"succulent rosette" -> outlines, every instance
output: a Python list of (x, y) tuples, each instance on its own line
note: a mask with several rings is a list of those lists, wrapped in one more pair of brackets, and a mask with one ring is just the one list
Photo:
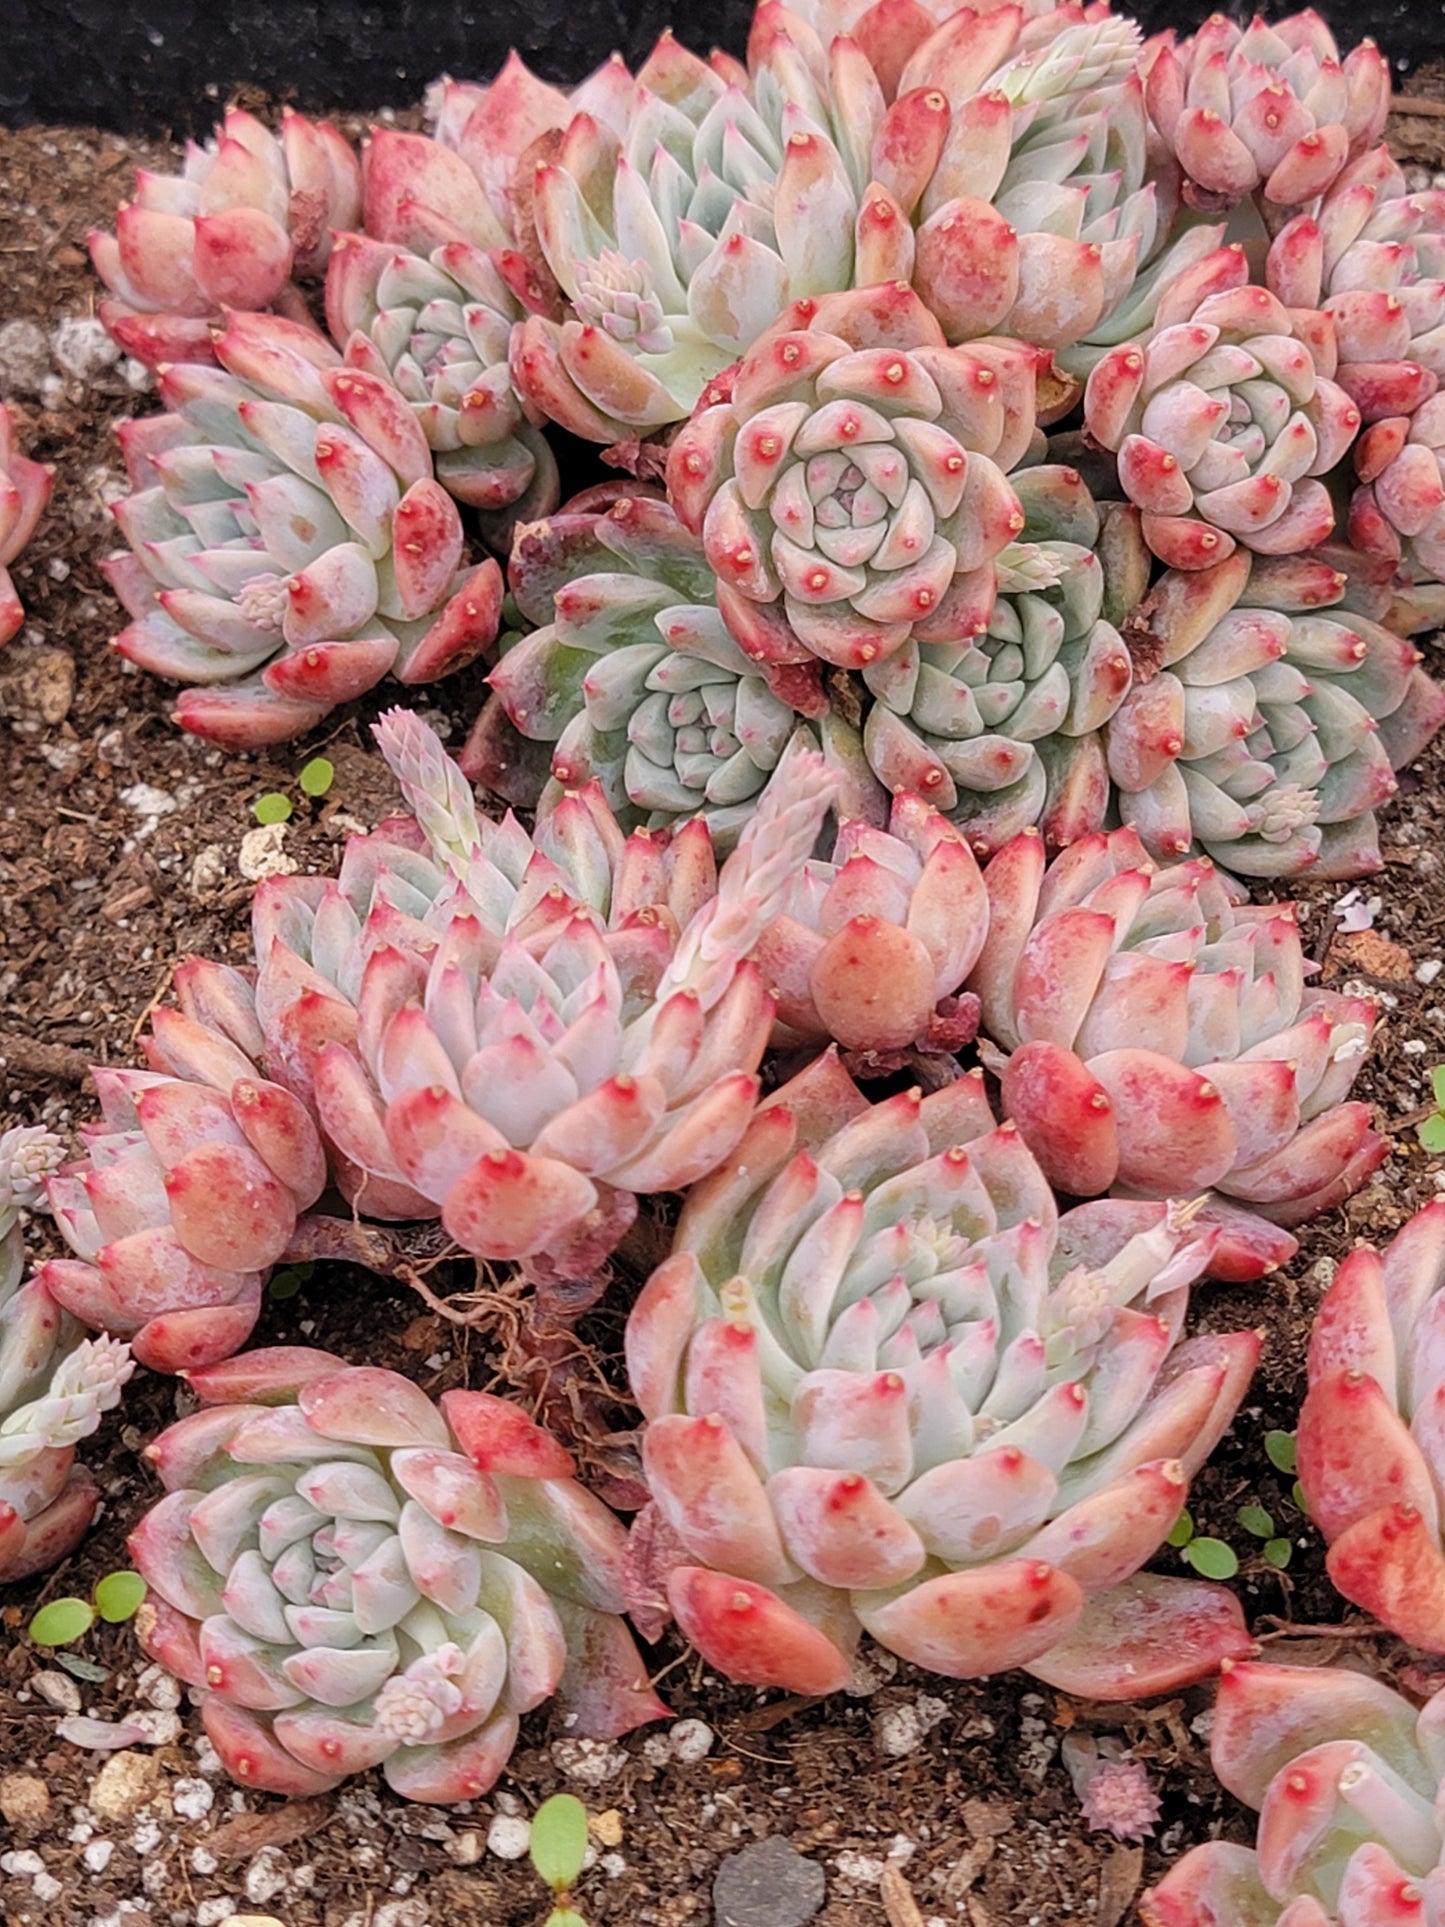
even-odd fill
[(389, 1785), (406, 1798), (451, 1804), (485, 1793), (507, 1765), (522, 1716), (560, 1691), (570, 1705), (576, 1734), (611, 1738), (664, 1713), (621, 1617), (623, 1532), (611, 1513), (575, 1481), (572, 1457), (519, 1409), (489, 1394), (453, 1389), (436, 1404), (404, 1376), (316, 1351), (285, 1347), (262, 1350), (192, 1375), (202, 1408), (165, 1431), (147, 1451), (167, 1489), (130, 1537), (131, 1553), (150, 1590), (139, 1619), (142, 1642), (155, 1659), (200, 1692), (204, 1726), (227, 1769), (241, 1785), (295, 1797), (329, 1790), (350, 1775), (380, 1766)]
[(84, 1535), (99, 1502), (99, 1489), (85, 1467), (76, 1463), (76, 1446), (95, 1431), (103, 1414), (115, 1407), (133, 1370), (127, 1346), (110, 1338), (84, 1339), (38, 1278), (20, 1287), (14, 1266), (0, 1274), (0, 1585), (41, 1572), (68, 1554)]
[(745, 356), (731, 379), (730, 399), (702, 409), (674, 440), (668, 458), (669, 491), (683, 523), (699, 535), (718, 580), (717, 603), (735, 640), (757, 660), (864, 668), (916, 641), (954, 643), (984, 632), (994, 603), (994, 557), (1024, 530), (1024, 512), (1004, 477), (1032, 442), (1035, 351), (1015, 342), (948, 349), (936, 321), (906, 287), (864, 289), (815, 305), (809, 326), (776, 331)]
[(1224, 1787), (1260, 1814), (1255, 1848), (1214, 1840), (1192, 1850), (1139, 1902), (1144, 1927), (1432, 1927), (1445, 1916), (1445, 1852), (1438, 1814), (1445, 1767), (1445, 1695), (1437, 1694), (1420, 1710), (1384, 1683), (1354, 1670), (1248, 1662), (1223, 1666), (1210, 1736), (1211, 1762)]
[(358, 157), (334, 126), (285, 110), (279, 137), (247, 111), (232, 107), (205, 146), (188, 143), (182, 172), (175, 176), (138, 171), (135, 198), (120, 208), (114, 234), (97, 228), (88, 239), (93, 264), (114, 297), (100, 302), (101, 319), (125, 351), (153, 365), (179, 361), (211, 361), (213, 325), (224, 310), (263, 310), (277, 304), (301, 308), (291, 278), (319, 275), (326, 267), (333, 229), (354, 227), (360, 217), (362, 190)]
[(1064, 467), (1044, 466), (1019, 471), (1011, 480), (1026, 515), (1025, 539), (1001, 550), (994, 563), (998, 596), (982, 636), (924, 648), (912, 643), (862, 672), (873, 701), (861, 731), (869, 765), (890, 791), (913, 790), (950, 816), (979, 854), (989, 854), (1026, 826), (1040, 825), (1051, 845), (1064, 845), (1103, 826), (1111, 795), (1101, 731), (1129, 691), (1131, 658), (1105, 604), (1118, 619), (1147, 581), (1147, 567), (1111, 534), (1078, 474)]
[(1208, 1214), (1226, 1230), (1212, 1261), (1217, 1276), (1254, 1277), (1291, 1255), (1295, 1242), (1281, 1232), (1350, 1195), (1383, 1161), (1389, 1142), (1374, 1131), (1370, 1105), (1345, 1101), (1368, 1048), (1375, 1012), (1367, 1001), (1305, 988), (1306, 963), (1290, 906), (1237, 906), (1207, 859), (1158, 869), (1132, 830), (1083, 837), (1049, 863), (1038, 832), (1024, 832), (1001, 850), (983, 870), (989, 903), (989, 932), (967, 984), (981, 999), (985, 1062), (1000, 1076), (1003, 1108), (1056, 1188), (1079, 1199), (1109, 1192), (1161, 1200), (1215, 1191)]
[(508, 367), (512, 334), (524, 311), (489, 252), (465, 242), (451, 242), (424, 254), (358, 234), (339, 234), (333, 250), (326, 291), (328, 325), (347, 362), (394, 384), (414, 409), (433, 454), (437, 479), (459, 500), (489, 512), (521, 503), (520, 513), (545, 514), (557, 504), (556, 459), (515, 392)]
[(261, 1072), (264, 1042), (251, 981), (237, 970), (190, 957), (173, 974), (178, 1007), (155, 1010), (145, 1047), (151, 1070), (93, 1067), (102, 1120), (82, 1130), (84, 1156), (59, 1170), (47, 1187), (57, 1226), (76, 1256), (48, 1261), (39, 1274), (54, 1297), (85, 1325), (130, 1339), (137, 1359), (154, 1370), (178, 1371), (222, 1359), (247, 1341), (259, 1314), (265, 1278), (287, 1248), (302, 1214), (319, 1199), (328, 1181), (324, 1149), (313, 1116), (290, 1091)]
[(1242, 1332), (1178, 1344), (1190, 1282), (1206, 1267), (1215, 1238), (1170, 1207), (1110, 1202), (1060, 1217), (1048, 1183), (1011, 1125), (994, 1130), (977, 1073), (923, 1099), (915, 1090), (869, 1108), (830, 1055), (767, 1102), (734, 1157), (688, 1198), (671, 1257), (654, 1273), (628, 1320), (629, 1378), (645, 1417), (644, 1467), (655, 1510), (636, 1525), (655, 1613), (670, 1611), (709, 1664), (736, 1680), (816, 1694), (843, 1686), (861, 1629), (901, 1657), (956, 1678), (1020, 1667), (1087, 1697), (1132, 1697), (1195, 1677), (1245, 1644), (1234, 1600), (1213, 1588), (1137, 1575), (1177, 1519), (1190, 1477), (1227, 1426), (1252, 1372), (1259, 1339)]
[(1209, 568), (1168, 572), (1132, 612), (1125, 626), (1136, 661), (1134, 685), (1104, 732), (1117, 813), (1165, 863), (1200, 849), (1242, 877), (1356, 877), (1381, 865), (1375, 809), (1397, 791), (1395, 771), (1416, 759), (1445, 718), (1445, 692), (1424, 673), (1416, 647), (1362, 612), (1359, 558), (1326, 555), (1258, 557), (1241, 550)]
[(775, 1039), (781, 1043), (837, 1041), (849, 1050), (884, 1056), (917, 1045), (936, 1050), (955, 1048), (972, 1038), (977, 1022), (977, 1005), (956, 995), (984, 942), (987, 900), (977, 862), (960, 832), (918, 796), (895, 797), (886, 830), (855, 818), (841, 824), (828, 859), (813, 859), (802, 866), (775, 916), (762, 932), (755, 953), (778, 999)]
[(28, 542), (51, 496), (52, 476), (50, 469), (21, 455), (15, 443), (14, 424), (10, 409), (0, 402), (0, 644), (9, 641), (19, 631), (25, 616), (8, 570)]
[(20, 1219), (22, 1212), (46, 1209), (46, 1182), (64, 1163), (64, 1148), (60, 1139), (45, 1127), (14, 1127), (0, 1134), (0, 1291), (12, 1292), (24, 1269), (24, 1247)]
[(1177, 314), (1167, 292), (1152, 334), (1110, 349), (1089, 374), (1084, 401), (1087, 430), (1097, 443), (1116, 452), (1118, 479), (1124, 494), (1142, 509), (1144, 536), (1159, 559), (1176, 568), (1201, 568), (1226, 559), (1238, 545), (1272, 556), (1309, 550), (1330, 535), (1336, 516), (1321, 480), (1346, 456), (1362, 422), (1359, 407), (1332, 378), (1337, 356), (1330, 322), (1289, 309), (1265, 288), (1247, 284), (1247, 265), (1239, 249), (1232, 285), (1207, 295), (1187, 312)]
[(1342, 60), (1333, 37), (1319, 14), (1310, 9), (1269, 25), (1257, 16), (1246, 29), (1218, 14), (1180, 44), (1172, 32), (1157, 37), (1145, 49), (1146, 100), (1157, 137), (1183, 168), (1190, 201), (1205, 209), (1227, 208), (1254, 195), (1267, 219), (1280, 219), (1325, 193), (1350, 158), (1379, 139), (1390, 108), (1390, 68), (1373, 41), (1364, 41)]
[(176, 700), (182, 726), (220, 741), (248, 746), (286, 740), (391, 674), (404, 682), (428, 681), (473, 658), (495, 637), (503, 589), (495, 562), (464, 567), (464, 536), (457, 506), (436, 480), (425, 435), (406, 399), (379, 375), (347, 365), (320, 333), (278, 317), (231, 314), (215, 348), (221, 368), (173, 367), (161, 379), (167, 413), (124, 423), (121, 439), (134, 492), (113, 511), (130, 546), (105, 564), (110, 582), (134, 620), (115, 642), (120, 653), (154, 673), (189, 684)]
[(1297, 215), (1272, 239), (1267, 258), (1268, 285), (1289, 308), (1322, 309), (1333, 320), (1339, 361), (1334, 378), (1353, 397), (1367, 423), (1410, 414), (1433, 395), (1445, 370), (1445, 192), (1435, 188), (1412, 194), (1386, 146), (1364, 152), (1346, 168), (1313, 213)]
[[(610, 1250), (635, 1212), (635, 1194), (687, 1188), (735, 1146), (757, 1102), (759, 1065), (773, 1021), (773, 1002), (751, 952), (818, 834), (835, 786), (819, 755), (808, 751), (791, 759), (783, 780), (772, 785), (707, 897), (678, 928), (651, 911), (610, 937), (598, 918), (552, 890), (537, 935), (510, 934), (463, 900), (418, 933), (382, 909), (375, 933), (328, 922), (327, 936), (347, 934), (337, 960), (356, 989), (338, 999), (273, 940), (263, 956), (258, 995), (269, 1027), (288, 1009), (312, 1041), (303, 1070), (325, 1133), (341, 1160), (344, 1188), (376, 1216), (436, 1217), (459, 1244), (480, 1256), (590, 1267)], [(551, 890), (555, 875), (522, 884), (528, 906)], [(465, 819), (457, 840), (483, 854), (472, 817)], [(603, 866), (622, 854), (601, 845)]]
[(1440, 1524), (1445, 1475), (1439, 1416), (1445, 1405), (1445, 1375), (1439, 1363), (1439, 1334), (1445, 1312), (1445, 1205), (1437, 1200), (1413, 1216), (1382, 1253), (1363, 1245), (1344, 1258), (1318, 1310), (1309, 1350), (1309, 1389), (1299, 1419), (1299, 1469), (1312, 1517), (1329, 1543), (1327, 1567), (1337, 1589), (1412, 1644), (1436, 1653), (1445, 1651), (1445, 1565)]
[[(468, 775), (517, 804), (551, 803), (567, 789), (596, 780), (615, 811), (658, 827), (695, 812), (704, 816), (719, 847), (733, 843), (790, 743), (809, 717), (811, 741), (825, 744), (842, 790), (841, 813), (882, 819), (882, 792), (869, 774), (853, 733), (831, 715), (819, 663), (759, 663), (743, 653), (716, 607), (716, 580), (698, 539), (683, 527), (672, 507), (643, 495), (625, 495), (604, 507), (578, 505), (516, 532), (508, 580), (517, 613), (535, 628), (503, 638), (501, 659), (488, 678), (493, 692), (460, 759)], [(551, 784), (545, 761), (528, 744), (541, 744), (550, 758)]]

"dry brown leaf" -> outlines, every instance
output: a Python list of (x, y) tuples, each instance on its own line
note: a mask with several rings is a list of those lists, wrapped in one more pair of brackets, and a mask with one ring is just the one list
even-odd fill
[(885, 1866), (880, 1885), (880, 1890), (885, 1912), (891, 1927), (926, 1927), (925, 1921), (903, 1874), (896, 1865)]
[(1132, 1903), (1141, 1883), (1145, 1853), (1141, 1846), (1120, 1844), (1110, 1853), (1101, 1870), (1097, 1914), (1097, 1927), (1118, 1927)]
[(281, 1847), (300, 1839), (324, 1825), (330, 1814), (329, 1802), (291, 1802), (268, 1812), (240, 1815), (221, 1826), (207, 1838), (207, 1847), (220, 1859), (249, 1858), (264, 1847)]

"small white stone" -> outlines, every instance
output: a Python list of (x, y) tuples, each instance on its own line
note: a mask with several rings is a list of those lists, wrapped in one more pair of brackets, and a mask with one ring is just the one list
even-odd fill
[(1445, 963), (1438, 959), (1428, 959), (1418, 965), (1414, 973), (1416, 981), (1426, 986), (1433, 984), (1445, 968)]
[(171, 1790), (171, 1798), (174, 1811), (181, 1818), (188, 1821), (198, 1821), (212, 1809), (215, 1797), (213, 1788), (206, 1780), (197, 1778), (181, 1778), (174, 1783)]
[(160, 1824), (154, 1819), (147, 1817), (138, 1822), (133, 1833), (131, 1844), (134, 1851), (141, 1857), (153, 1851), (160, 1842), (161, 1836)]
[(196, 1740), (196, 1755), (198, 1767), (201, 1773), (208, 1775), (218, 1775), (225, 1772), (224, 1764), (208, 1736), (202, 1735)]
[(32, 1676), (30, 1683), (32, 1689), (51, 1705), (68, 1715), (80, 1715), (82, 1702), (78, 1684), (72, 1677), (60, 1671), (43, 1671)]
[(875, 1717), (872, 1724), (875, 1747), (887, 1757), (902, 1758), (917, 1750), (931, 1731), (951, 1715), (947, 1703), (933, 1696), (919, 1695), (915, 1701), (883, 1709)]
[(894, 1836), (887, 1853), (887, 1859), (895, 1864), (902, 1865), (912, 1858), (917, 1850), (916, 1843), (907, 1836), (900, 1833)]
[(877, 1885), (881, 1881), (885, 1866), (884, 1860), (849, 1850), (838, 1855), (834, 1864), (841, 1875), (861, 1885)]
[(199, 1902), (196, 1911), (197, 1927), (219, 1927), (219, 1924), (232, 1917), (233, 1902), (228, 1897), (215, 1897)]
[(685, 1719), (675, 1723), (670, 1729), (668, 1737), (673, 1757), (683, 1764), (697, 1764), (707, 1757), (714, 1743), (714, 1732), (708, 1724), (698, 1719)]
[(624, 1856), (619, 1852), (614, 1851), (603, 1855), (600, 1862), (602, 1870), (612, 1879), (620, 1877), (627, 1867), (627, 1862)]
[(135, 1728), (141, 1736), (136, 1743), (157, 1746), (173, 1745), (181, 1736), (182, 1722), (177, 1711), (163, 1711), (141, 1708), (128, 1712), (125, 1717), (126, 1724)]
[(54, 360), (69, 374), (81, 381), (91, 380), (120, 359), (120, 351), (99, 319), (81, 316), (66, 316), (57, 324), (51, 335), (51, 350)]
[(37, 393), (49, 374), (50, 355), (44, 330), (33, 319), (17, 318), (0, 327), (0, 390), (10, 394)]
[(277, 1847), (265, 1847), (256, 1854), (247, 1867), (243, 1883), (247, 1901), (258, 1905), (268, 1902), (284, 1891), (288, 1883), (288, 1871), (286, 1859)]
[(668, 1735), (653, 1734), (646, 1737), (642, 1744), (642, 1758), (644, 1763), (655, 1768), (663, 1768), (671, 1764), (673, 1757), (671, 1742)]
[(117, 792), (119, 800), (136, 815), (145, 818), (157, 818), (162, 815), (172, 813), (177, 807), (177, 798), (170, 793), (147, 783), (137, 783)]
[(1403, 1041), (1401, 1047), (1404, 1054), (1412, 1056), (1419, 1056), (1425, 1054), (1430, 1047), (1425, 1040), (1411, 1038)]
[(606, 1741), (589, 1738), (571, 1738), (555, 1741), (550, 1749), (553, 1761), (566, 1777), (584, 1785), (601, 1786), (616, 1776), (628, 1763), (628, 1755), (623, 1749)]
[(206, 1847), (197, 1845), (191, 1853), (190, 1862), (193, 1871), (204, 1876), (214, 1873), (219, 1863), (216, 1856)]
[(0, 1855), (0, 1871), (15, 1877), (31, 1877), (45, 1872), (45, 1864), (40, 1854), (32, 1849), (10, 1851)]
[(300, 866), (285, 850), (285, 825), (281, 823), (257, 825), (242, 837), (237, 856), (237, 865), (243, 877), (251, 881), (260, 881), (274, 875), (289, 875), (297, 873)]
[(374, 1916), (374, 1927), (429, 1927), (430, 1918), (426, 1902), (417, 1897), (389, 1902), (378, 1909)]
[(114, 1845), (109, 1839), (92, 1840), (84, 1849), (82, 1856), (83, 1862), (88, 1871), (97, 1875), (104, 1872), (113, 1855)]
[(137, 1694), (150, 1706), (158, 1710), (174, 1710), (180, 1706), (182, 1694), (181, 1682), (158, 1666), (149, 1666), (140, 1673), (137, 1680)]
[(520, 1860), (528, 1853), (531, 1835), (531, 1823), (524, 1816), (499, 1814), (493, 1818), (487, 1836), (487, 1848), (493, 1855), (507, 1861)]
[(58, 1899), (64, 1891), (62, 1882), (47, 1871), (38, 1874), (34, 1879), (32, 1890), (36, 1899), (43, 1904), (48, 1904)]

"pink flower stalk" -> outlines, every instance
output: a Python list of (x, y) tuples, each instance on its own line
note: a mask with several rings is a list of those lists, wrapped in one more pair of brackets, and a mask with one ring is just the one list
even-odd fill
[(138, 171), (135, 198), (119, 209), (115, 233), (95, 229), (88, 238), (93, 264), (115, 298), (100, 302), (100, 316), (123, 349), (150, 364), (212, 360), (211, 329), (225, 310), (264, 310), (278, 305), (304, 317), (304, 306), (290, 281), (324, 272), (334, 229), (355, 226), (361, 213), (361, 176), (356, 155), (334, 126), (284, 110), (280, 136), (242, 109), (231, 108), (206, 146), (189, 143), (182, 172), (174, 176)]
[(52, 486), (52, 469), (23, 457), (15, 446), (13, 414), (8, 406), (0, 403), (0, 645), (17, 635), (25, 616), (8, 570), (31, 537), (49, 500)]
[(202, 1408), (163, 1432), (147, 1451), (167, 1490), (130, 1536), (131, 1555), (151, 1590), (137, 1621), (146, 1651), (200, 1693), (204, 1727), (230, 1773), (241, 1785), (296, 1797), (325, 1791), (377, 1765), (402, 1797), (447, 1804), (484, 1794), (506, 1766), (525, 1713), (560, 1692), (579, 1736), (612, 1738), (664, 1713), (621, 1617), (623, 1530), (603, 1505), (575, 1482), (572, 1457), (518, 1408), (483, 1392), (449, 1390), (437, 1406), (407, 1378), (317, 1351), (283, 1347), (260, 1350), (191, 1376)]
[(1309, 1354), (1309, 1390), (1301, 1411), (1298, 1435), (1299, 1474), (1313, 1519), (1329, 1543), (1328, 1570), (1337, 1589), (1411, 1643), (1431, 1652), (1445, 1652), (1445, 1556), (1441, 1543), (1441, 1506), (1445, 1493), (1445, 1460), (1439, 1416), (1445, 1405), (1445, 1381), (1436, 1334), (1445, 1326), (1445, 1202), (1435, 1201), (1412, 1217), (1382, 1254), (1361, 1245), (1341, 1263), (1317, 1313)]
[(1287, 906), (1236, 906), (1210, 863), (1201, 859), (1158, 870), (1132, 830), (1083, 838), (1050, 863), (1037, 831), (1014, 838), (984, 869), (990, 916), (988, 936), (967, 984), (981, 999), (985, 1060), (1001, 1079), (1003, 1107), (1058, 1190), (1081, 1199), (1106, 1193), (1160, 1199), (1215, 1192), (1205, 1215), (1225, 1228), (1213, 1265), (1218, 1276), (1253, 1278), (1288, 1258), (1296, 1244), (1283, 1230), (1348, 1197), (1378, 1166), (1388, 1150), (1367, 1104), (1345, 1101), (1368, 1048), (1376, 1012), (1365, 1001), (1305, 988), (1305, 962), (1296, 921)]
[(1444, 1757), (1445, 1695), (1438, 1694), (1420, 1711), (1381, 1682), (1357, 1671), (1308, 1666), (1224, 1662), (1209, 1746), (1215, 1773), (1228, 1790), (1260, 1814), (1254, 1849), (1215, 1840), (1192, 1850), (1139, 1902), (1143, 1927), (1434, 1927), (1445, 1915), (1445, 1851), (1438, 1813)]
[(99, 1489), (85, 1467), (76, 1463), (76, 1446), (95, 1431), (102, 1415), (116, 1405), (133, 1369), (127, 1346), (107, 1338), (77, 1342), (76, 1328), (38, 1278), (19, 1288), (13, 1269), (9, 1277), (0, 1276), (0, 1585), (29, 1577), (63, 1559), (83, 1537), (99, 1502)]
[(1233, 1597), (1211, 1587), (1139, 1574), (1177, 1520), (1191, 1477), (1229, 1423), (1258, 1357), (1258, 1335), (1243, 1332), (1180, 1343), (1189, 1283), (1208, 1266), (1219, 1232), (1195, 1226), (1191, 1209), (1108, 1200), (1060, 1216), (1050, 1187), (1012, 1124), (994, 1129), (977, 1072), (925, 1098), (907, 1091), (871, 1108), (829, 1054), (765, 1103), (733, 1156), (689, 1195), (671, 1255), (653, 1275), (628, 1318), (628, 1375), (646, 1420), (642, 1463), (654, 1506), (635, 1525), (634, 1586), (650, 1620), (673, 1616), (710, 1665), (736, 1680), (815, 1695), (842, 1687), (861, 1630), (913, 1664), (964, 1679), (1022, 1666), (1056, 1687), (1096, 1698), (1132, 1698), (1198, 1677), (1247, 1646)]

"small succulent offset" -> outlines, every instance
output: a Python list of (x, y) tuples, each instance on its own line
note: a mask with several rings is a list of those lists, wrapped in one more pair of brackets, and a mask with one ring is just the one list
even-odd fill
[(1445, 1694), (1438, 1694), (1420, 1710), (1381, 1682), (1352, 1670), (1246, 1662), (1223, 1666), (1209, 1743), (1214, 1772), (1228, 1790), (1260, 1814), (1255, 1848), (1215, 1840), (1191, 1850), (1139, 1903), (1144, 1927), (1432, 1927), (1445, 1916), (1445, 1841), (1438, 1814), (1445, 1763)]
[(25, 616), (8, 570), (28, 542), (51, 496), (52, 476), (50, 469), (21, 455), (16, 445), (14, 421), (9, 407), (0, 402), (0, 645), (17, 635)]
[(58, 1138), (41, 1129), (15, 1129), (0, 1135), (0, 1583), (29, 1576), (62, 1559), (82, 1537), (99, 1502), (99, 1489), (75, 1457), (75, 1445), (95, 1431), (102, 1415), (116, 1405), (132, 1370), (128, 1347), (109, 1338), (79, 1341), (76, 1327), (39, 1279), (20, 1285), (24, 1256), (17, 1213), (41, 1205), (45, 1180), (56, 1169), (63, 1154)]
[(1328, 1541), (1327, 1571), (1339, 1591), (1409, 1642), (1434, 1653), (1445, 1652), (1445, 1552), (1442, 1548), (1441, 1507), (1445, 1486), (1445, 1376), (1440, 1335), (1445, 1329), (1445, 1202), (1435, 1201), (1411, 1218), (1382, 1253), (1361, 1245), (1341, 1263), (1317, 1313), (1309, 1350), (1309, 1389), (1300, 1414), (1297, 1442), (1299, 1480), (1312, 1518)]
[(519, 1409), (485, 1393), (451, 1390), (436, 1404), (401, 1375), (302, 1348), (267, 1348), (192, 1375), (202, 1408), (165, 1431), (148, 1450), (168, 1492), (132, 1533), (131, 1553), (152, 1594), (138, 1617), (142, 1642), (153, 1657), (201, 1692), (203, 1724), (231, 1775), (243, 1785), (293, 1796), (320, 1792), (377, 1765), (398, 1794), (448, 1804), (485, 1793), (508, 1763), (521, 1715), (560, 1691), (580, 1736), (612, 1738), (664, 1713), (621, 1617), (624, 1533), (612, 1514), (573, 1480), (573, 1459)]
[(1139, 1574), (1178, 1518), (1190, 1479), (1230, 1422), (1258, 1357), (1259, 1336), (1245, 1331), (1179, 1343), (1190, 1283), (1206, 1269), (1219, 1234), (1193, 1224), (1189, 1208), (1109, 1200), (1060, 1215), (1049, 1185), (1012, 1125), (994, 1129), (977, 1073), (926, 1097), (905, 1092), (871, 1108), (829, 1055), (764, 1104), (734, 1156), (688, 1196), (671, 1255), (653, 1275), (628, 1318), (629, 1378), (646, 1420), (642, 1461), (653, 1504), (634, 1527), (635, 1613), (643, 1626), (673, 1617), (710, 1664), (736, 1680), (814, 1694), (840, 1688), (863, 1629), (902, 1658), (957, 1678), (1022, 1667), (1061, 1689), (1098, 1698), (1132, 1697), (1198, 1677), (1247, 1646), (1233, 1598), (1209, 1586)]
[(285, 110), (279, 137), (249, 112), (232, 107), (204, 147), (189, 142), (182, 172), (175, 177), (139, 170), (134, 199), (120, 208), (114, 234), (98, 228), (88, 237), (92, 261), (112, 296), (100, 302), (100, 316), (125, 351), (151, 364), (212, 360), (212, 326), (226, 310), (262, 310), (278, 305), (304, 318), (305, 310), (291, 278), (317, 277), (326, 267), (333, 229), (353, 227), (361, 213), (361, 174), (356, 154), (334, 126)]

